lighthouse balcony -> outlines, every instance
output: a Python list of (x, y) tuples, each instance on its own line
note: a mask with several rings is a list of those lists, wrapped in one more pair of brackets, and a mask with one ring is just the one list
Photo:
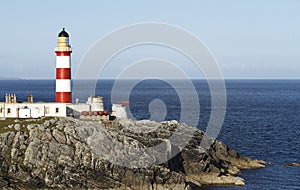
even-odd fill
[(68, 47), (57, 47), (56, 49), (55, 47), (55, 52), (72, 52), (72, 48)]

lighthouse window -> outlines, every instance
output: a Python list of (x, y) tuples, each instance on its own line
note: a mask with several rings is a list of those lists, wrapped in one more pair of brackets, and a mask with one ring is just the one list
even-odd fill
[(55, 111), (57, 113), (59, 113), (59, 108), (56, 108)]
[(8, 108), (7, 110), (7, 114), (10, 114), (11, 112), (11, 108)]

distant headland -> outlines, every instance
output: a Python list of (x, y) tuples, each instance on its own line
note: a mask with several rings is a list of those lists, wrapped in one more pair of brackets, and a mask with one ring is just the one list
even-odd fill
[(14, 77), (0, 77), (0, 80), (22, 80), (22, 78)]

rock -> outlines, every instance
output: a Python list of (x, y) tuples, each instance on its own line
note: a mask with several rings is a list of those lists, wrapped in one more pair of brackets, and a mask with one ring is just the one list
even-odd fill
[(35, 125), (31, 124), (27, 126), (27, 128), (29, 131), (35, 128), (37, 126)]
[(49, 120), (50, 125), (54, 124), (58, 121), (57, 118), (53, 118)]
[(15, 135), (13, 140), (12, 147), (15, 148), (19, 147), (20, 145), (20, 132), (18, 131)]
[(15, 130), (19, 131), (21, 127), (22, 126), (18, 123), (14, 125)]
[(2, 177), (0, 177), (0, 188), (3, 189), (8, 189), (9, 185), (9, 182), (5, 179)]
[(266, 163), (265, 161), (259, 160), (255, 160), (248, 158), (240, 156), (235, 150), (229, 149), (230, 148), (223, 143), (223, 142), (216, 140), (212, 147), (215, 151), (216, 153), (216, 157), (222, 160), (229, 162), (234, 166), (240, 169), (247, 169), (260, 168), (264, 168)]
[(292, 163), (288, 164), (284, 164), (283, 166), (289, 166), (300, 167), (300, 163)]
[[(204, 136), (203, 132), (176, 121), (168, 121), (159, 123), (145, 120), (135, 121), (128, 119), (117, 120), (112, 123), (101, 123), (94, 121), (87, 122), (71, 118), (43, 118), (45, 124), (34, 123), (37, 119), (26, 119), (33, 123), (14, 132), (8, 132), (0, 134), (0, 188), (30, 189), (34, 188), (53, 189), (153, 189), (159, 190), (170, 189), (196, 189), (203, 185), (222, 185), (226, 184), (237, 185), (245, 185), (243, 178), (233, 176), (241, 171), (239, 169), (264, 167), (265, 162), (243, 157), (220, 141)], [(207, 150), (201, 146), (202, 141), (212, 145)], [(185, 145), (180, 142), (182, 138), (190, 139)], [(16, 122), (13, 127), (18, 126)]]
[(202, 183), (205, 183), (211, 185), (225, 185), (223, 184), (231, 185), (244, 186), (245, 184), (244, 179), (243, 179), (239, 177), (232, 176), (228, 176), (222, 175), (224, 176), (205, 175), (206, 176), (200, 176)]
[(52, 133), (53, 137), (55, 138), (57, 142), (61, 144), (65, 144), (66, 142), (66, 138), (64, 134), (58, 130), (56, 129), (54, 129)]
[(47, 127), (49, 127), (51, 123), (49, 122), (51, 121), (47, 120), (44, 122), (44, 126)]

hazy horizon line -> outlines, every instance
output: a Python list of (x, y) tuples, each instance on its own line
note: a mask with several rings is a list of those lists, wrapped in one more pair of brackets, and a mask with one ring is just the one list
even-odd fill
[[(171, 78), (165, 79), (147, 78), (143, 79), (135, 78), (118, 79), (116, 78), (102, 78), (100, 79), (71, 79), (72, 81), (77, 80), (114, 80), (223, 80), (221, 79), (214, 79), (196, 78), (185, 79)], [(224, 78), (224, 80), (300, 80), (300, 78)], [(4, 80), (2, 81), (9, 80), (51, 80), (55, 81), (57, 79), (49, 78), (27, 78), (9, 77), (0, 77), (0, 80)]]

